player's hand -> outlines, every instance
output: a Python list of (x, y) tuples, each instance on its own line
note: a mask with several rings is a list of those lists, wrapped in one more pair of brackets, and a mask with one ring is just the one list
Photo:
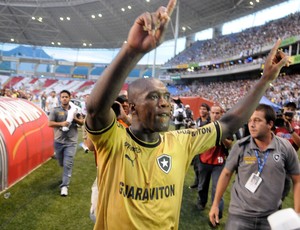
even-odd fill
[(127, 41), (128, 45), (132, 48), (138, 52), (143, 53), (147, 53), (161, 44), (163, 40), (163, 37), (167, 28), (167, 26), (173, 11), (176, 5), (177, 0), (169, 0), (168, 6), (166, 7), (161, 6), (156, 12), (152, 13), (146, 12), (139, 16), (135, 21), (133, 25), (130, 30)]
[(217, 207), (212, 206), (209, 213), (209, 217), (211, 224), (215, 227), (218, 223), (219, 225), (219, 208)]
[(291, 63), (290, 57), (285, 54), (282, 50), (278, 50), (278, 49), (280, 45), (281, 41), (279, 38), (271, 50), (265, 62), (264, 70), (263, 73), (263, 77), (270, 81), (272, 81), (276, 79), (279, 74), (279, 73), (282, 68), (282, 67), (286, 66), (288, 67)]

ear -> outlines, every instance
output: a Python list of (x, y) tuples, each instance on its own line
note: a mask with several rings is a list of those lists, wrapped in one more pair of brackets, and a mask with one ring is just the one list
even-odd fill
[(271, 130), (274, 126), (274, 121), (270, 120), (272, 121), (269, 121), (269, 126), (270, 124)]

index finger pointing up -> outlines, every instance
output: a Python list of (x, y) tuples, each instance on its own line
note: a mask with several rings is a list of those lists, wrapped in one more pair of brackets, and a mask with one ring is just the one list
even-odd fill
[(171, 16), (176, 5), (177, 1), (178, 0), (169, 0), (169, 2), (167, 6), (167, 13), (170, 17)]
[(271, 50), (267, 59), (266, 62), (268, 62), (268, 64), (271, 64), (273, 59), (274, 59), (274, 58), (281, 43), (281, 39), (278, 39)]

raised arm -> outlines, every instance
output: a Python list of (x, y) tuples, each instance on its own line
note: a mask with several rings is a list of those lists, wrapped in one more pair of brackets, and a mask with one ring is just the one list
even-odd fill
[(93, 130), (99, 130), (109, 125), (112, 121), (114, 114), (111, 107), (122, 87), (126, 78), (130, 72), (142, 57), (148, 52), (152, 50), (161, 44), (163, 40), (163, 36), (165, 32), (171, 15), (176, 4), (176, 0), (169, 0), (168, 7), (160, 7), (156, 12), (152, 13), (146, 12), (139, 16), (135, 21), (129, 32), (127, 43), (124, 43), (119, 53), (110, 65), (106, 69), (96, 83), (91, 93), (87, 106), (87, 113), (86, 121), (89, 128)]
[(271, 82), (276, 79), (282, 67), (290, 65), (289, 57), (285, 55), (282, 51), (278, 51), (281, 41), (282, 40), (278, 39), (269, 54), (265, 62), (263, 74), (259, 81), (253, 86), (244, 98), (243, 98), (231, 109), (220, 119), (222, 130), (222, 137), (223, 139), (234, 134), (243, 124), (245, 124), (257, 106), (261, 98), (269, 87)]

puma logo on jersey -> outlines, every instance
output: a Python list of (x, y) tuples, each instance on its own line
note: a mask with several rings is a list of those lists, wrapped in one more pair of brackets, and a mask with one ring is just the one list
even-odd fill
[(126, 142), (125, 143), (125, 148), (135, 153), (141, 153), (141, 149), (137, 147), (132, 146), (130, 143)]
[(134, 161), (135, 159), (132, 160), (128, 154), (125, 154), (125, 159), (127, 159), (131, 162), (132, 166), (133, 168), (134, 166)]

